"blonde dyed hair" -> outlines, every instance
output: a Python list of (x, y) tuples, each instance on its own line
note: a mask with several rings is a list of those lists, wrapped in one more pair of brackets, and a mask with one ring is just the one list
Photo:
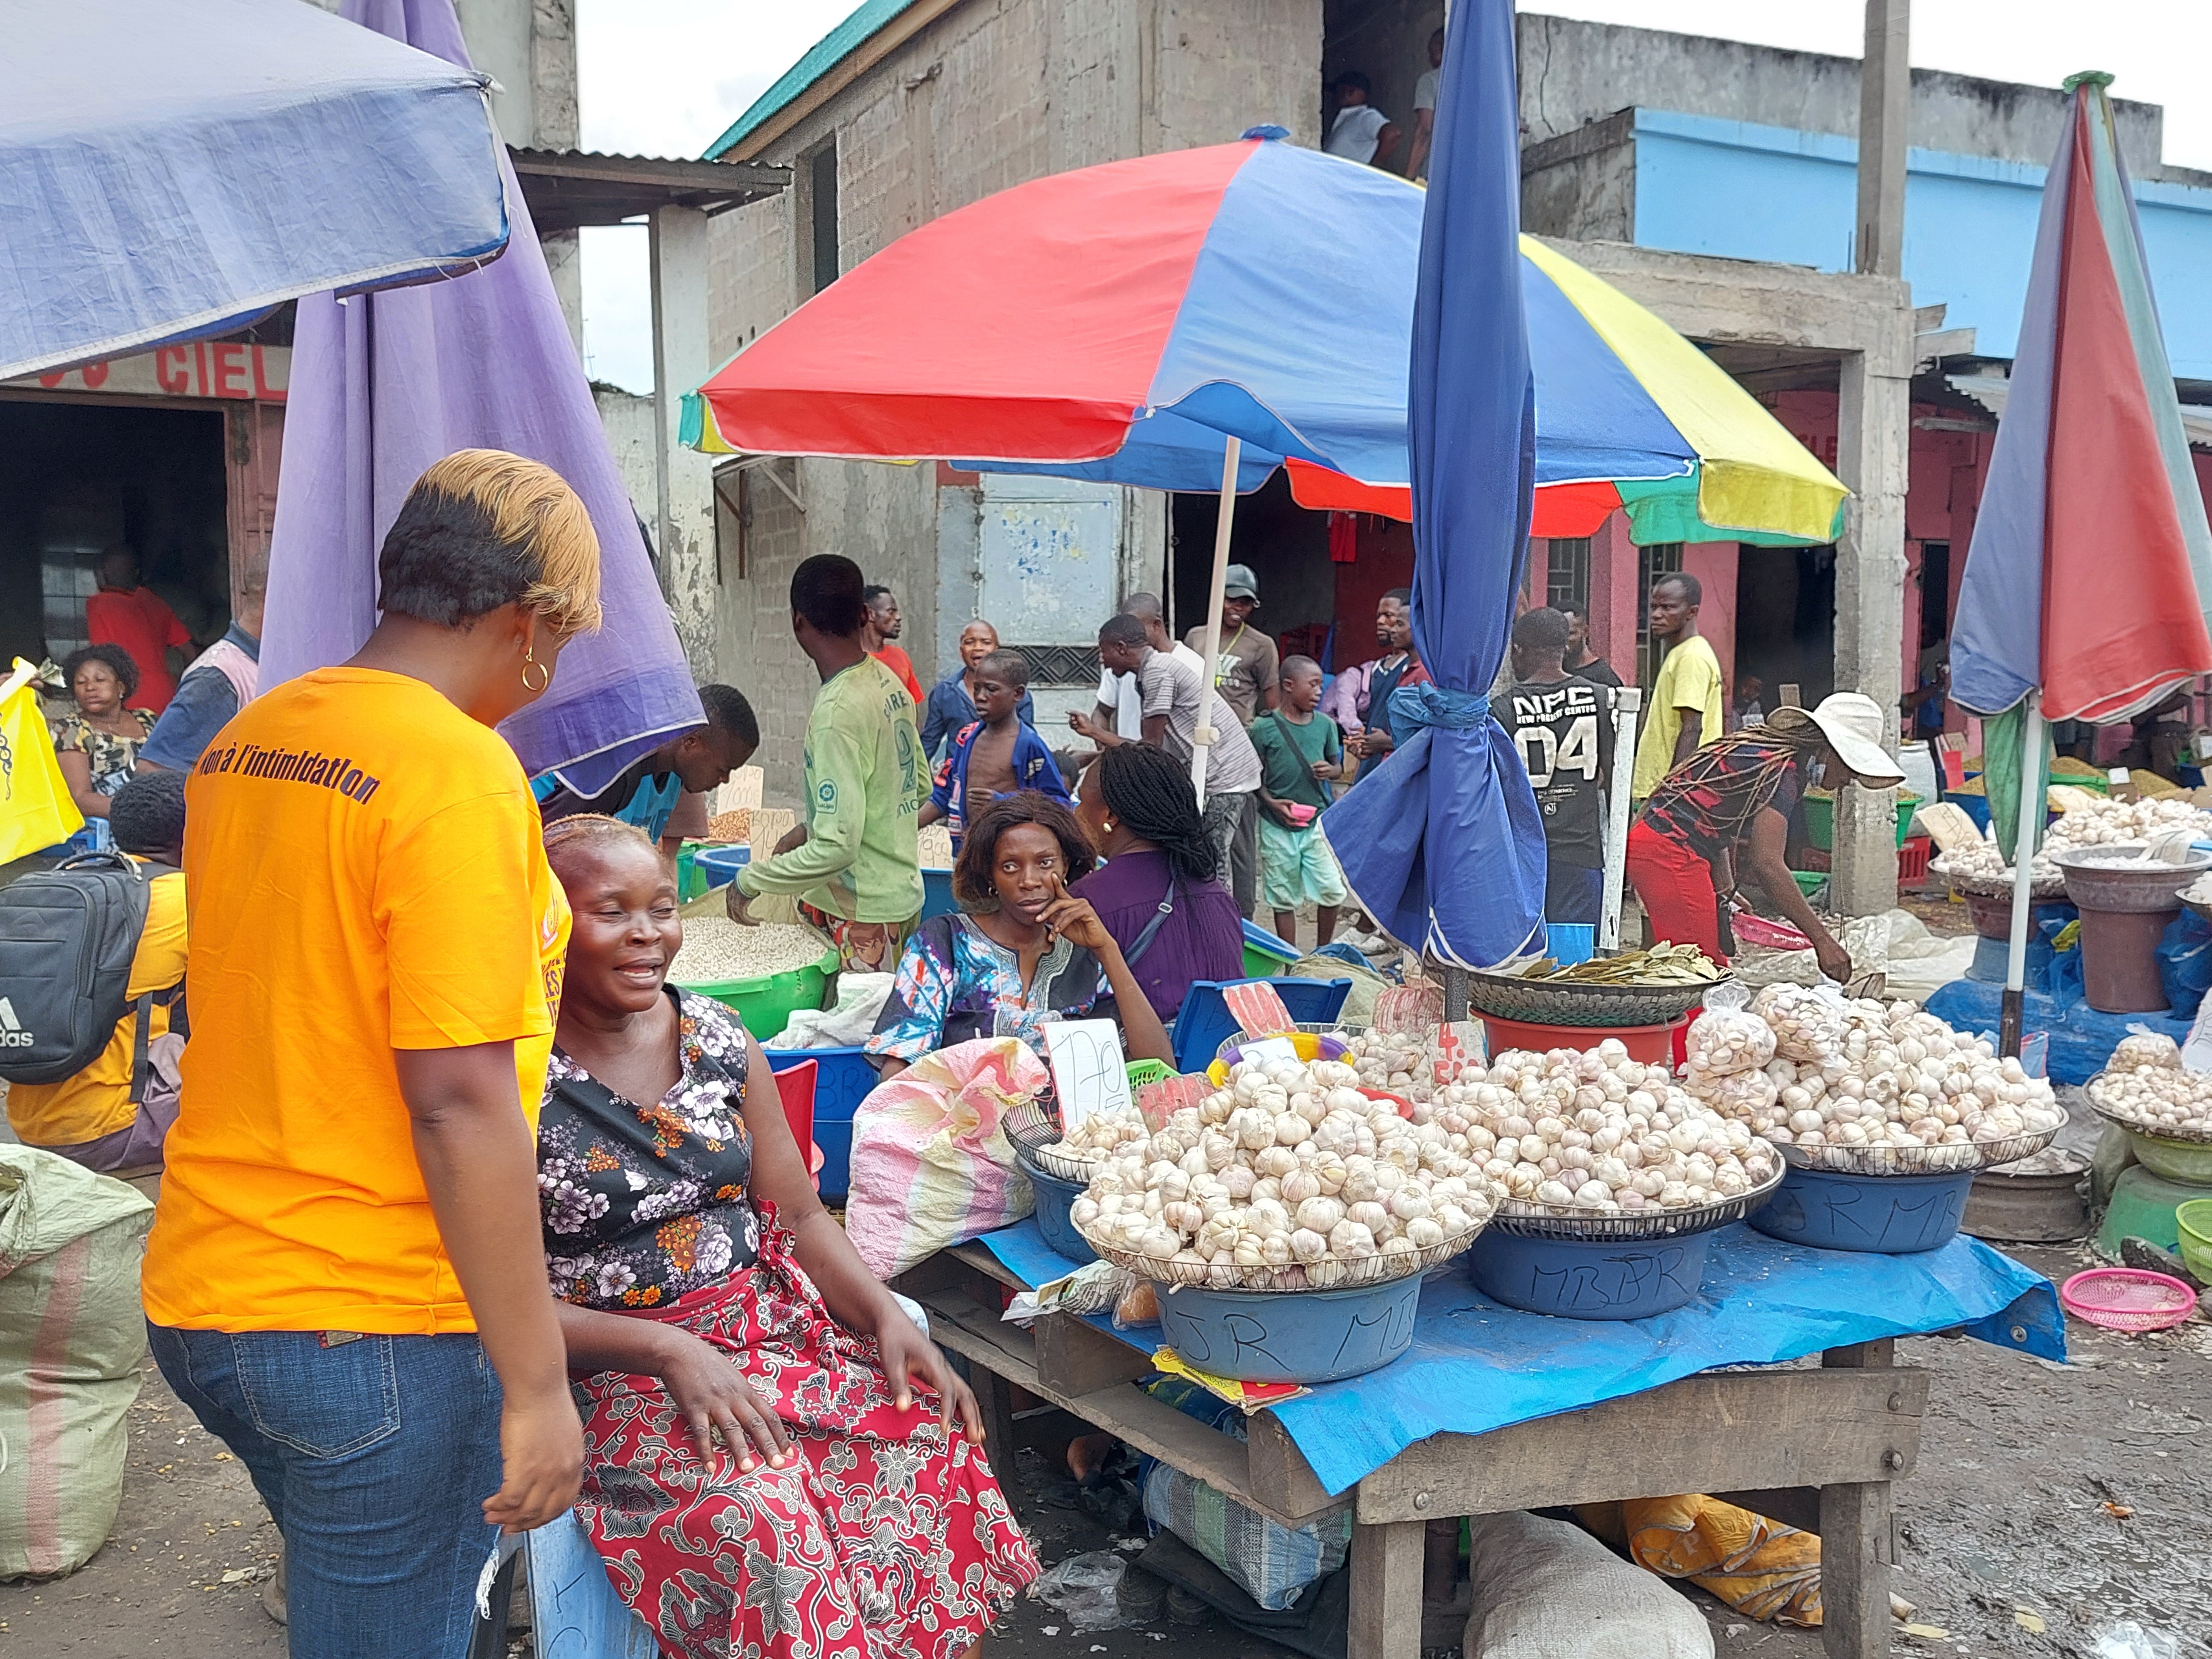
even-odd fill
[(435, 462), (418, 477), (386, 539), (380, 558), (382, 607), (446, 627), (461, 627), (510, 602), (541, 617), (556, 634), (564, 637), (598, 629), (601, 623), (600, 550), (588, 512), (574, 489), (550, 467), (509, 452), (464, 448)]

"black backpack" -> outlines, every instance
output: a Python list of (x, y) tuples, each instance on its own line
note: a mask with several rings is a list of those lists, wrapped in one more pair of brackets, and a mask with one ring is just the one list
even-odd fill
[[(127, 994), (132, 961), (146, 922), (151, 880), (170, 872), (162, 865), (139, 865), (118, 853), (94, 853), (70, 859), (51, 871), (26, 874), (0, 890), (0, 1078), (12, 1084), (46, 1085), (67, 1079), (92, 1062), (106, 1048), (132, 1004)], [(179, 985), (139, 997), (131, 1098), (141, 1099), (153, 1006), (173, 1006), (173, 1022), (181, 1028)]]

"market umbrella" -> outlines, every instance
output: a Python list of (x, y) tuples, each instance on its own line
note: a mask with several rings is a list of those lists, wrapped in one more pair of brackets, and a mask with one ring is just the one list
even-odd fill
[(0, 0), (0, 380), (141, 350), (172, 339), (223, 331), (299, 295), (431, 278), (495, 258), (508, 241), (510, 196), (486, 99), (487, 77), (347, 24), (298, 0)]
[[(631, 762), (672, 734), (702, 722), (702, 708), (520, 194), (507, 174), (516, 233), (505, 258), (450, 282), (345, 299), (322, 293), (300, 301), (270, 560), (262, 674), (264, 686), (351, 656), (375, 623), (379, 546), (413, 482), (432, 461), (464, 447), (498, 447), (541, 460), (565, 477), (588, 508), (601, 546), (604, 628), (567, 646), (549, 692), (501, 727), (532, 775), (556, 771), (578, 793), (594, 794)], [(451, 0), (346, 0), (344, 16), (465, 67), (468, 61)]]
[[(1992, 816), (2016, 871), (2002, 1035), (2016, 1054), (2034, 848), (2040, 836), (2045, 720), (2116, 721), (2146, 709), (2181, 684), (2212, 670), (2206, 603), (2212, 595), (2212, 538), (2184, 433), (2126, 172), (2114, 133), (2106, 74), (2069, 77), (2072, 106), (2046, 180), (2015, 360), (1964, 573), (1952, 649), (1952, 696), (1984, 718)], [(2014, 774), (2000, 750), (2021, 757)]]
[[(1425, 191), (1389, 174), (1279, 142), (1281, 129), (1261, 127), (1242, 142), (1109, 163), (1030, 181), (943, 216), (893, 242), (761, 337), (686, 400), (684, 441), (699, 449), (888, 459), (937, 456), (967, 466), (1182, 491), (1218, 488), (1228, 436), (1240, 442), (1237, 489), (1255, 489), (1287, 460), (1294, 496), (1305, 506), (1411, 516), (1406, 380)], [(1554, 250), (1524, 236), (1518, 273), (1528, 316), (1538, 407), (1534, 534), (1583, 537), (1623, 507), (1637, 543), (1723, 539), (1819, 544), (1837, 534), (1844, 488), (1717, 365), (1657, 318)], [(989, 320), (989, 327), (913, 330), (913, 318)]]
[(1536, 411), (1523, 289), (1517, 268), (1519, 145), (1510, 0), (1461, 0), (1447, 43), (1438, 100), (1412, 343), (1409, 410), (1415, 552), (1413, 617), (1415, 641), (1433, 682), (1393, 693), (1392, 715), (1419, 728), (1319, 821), (1356, 898), (1396, 939), (1456, 968), (1485, 969), (1520, 953), (1541, 933), (1547, 866), (1544, 829), (1528, 775), (1509, 734), (1490, 712), (1488, 695), (1504, 657), (1526, 556), (1535, 475)]

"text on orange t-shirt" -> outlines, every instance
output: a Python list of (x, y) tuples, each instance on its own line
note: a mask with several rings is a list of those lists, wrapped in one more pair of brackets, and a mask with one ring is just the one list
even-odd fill
[(420, 680), (385, 672), (342, 667), (316, 671), (270, 690), (244, 707), (204, 751), (187, 784), (186, 877), (192, 924), (190, 975), (192, 1035), (184, 1056), (181, 1112), (165, 1144), (166, 1170), (142, 1279), (149, 1318), (173, 1328), (432, 1334), (476, 1328), (429, 1209), (392, 1052), (514, 1042), (519, 1112), (534, 1127), (550, 1048), (570, 913), (542, 853), (538, 812), (517, 758), (506, 742)]

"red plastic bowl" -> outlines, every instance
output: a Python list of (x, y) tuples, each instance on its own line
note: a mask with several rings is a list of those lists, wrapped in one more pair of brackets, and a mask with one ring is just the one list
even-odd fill
[(2196, 1295), (2186, 1284), (2169, 1275), (2142, 1270), (2120, 1267), (2091, 1269), (2070, 1277), (2058, 1288), (2061, 1303), (2068, 1312), (2100, 1327), (2133, 1334), (2173, 1328), (2187, 1320), (2196, 1306)]

